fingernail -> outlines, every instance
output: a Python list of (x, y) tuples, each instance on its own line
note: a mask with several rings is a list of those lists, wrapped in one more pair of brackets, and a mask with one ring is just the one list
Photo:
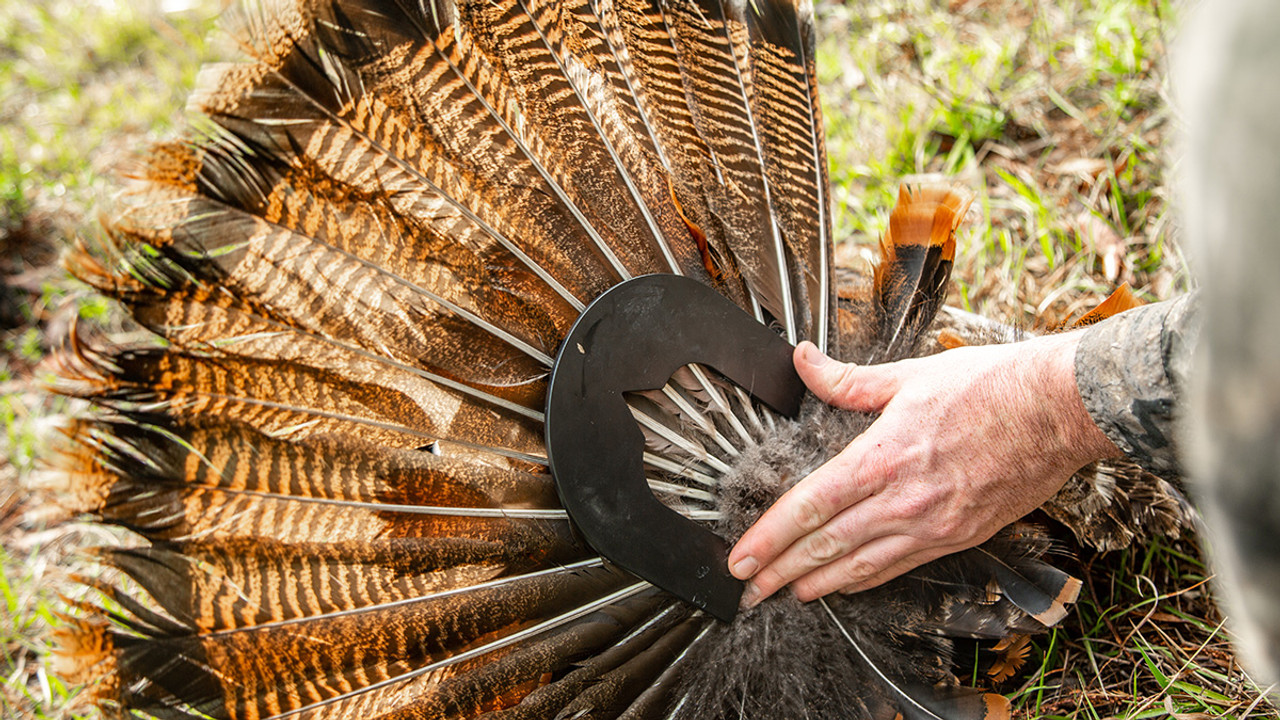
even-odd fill
[(741, 597), (739, 607), (741, 611), (749, 610), (755, 607), (761, 600), (759, 588), (753, 583), (748, 582), (745, 586), (743, 593)]
[(731, 574), (736, 578), (745, 580), (753, 576), (759, 568), (759, 562), (753, 557), (748, 556), (735, 563), (730, 569)]
[(818, 349), (817, 346), (811, 343), (807, 343), (802, 352), (802, 357), (803, 361), (815, 367), (823, 367), (830, 359)]

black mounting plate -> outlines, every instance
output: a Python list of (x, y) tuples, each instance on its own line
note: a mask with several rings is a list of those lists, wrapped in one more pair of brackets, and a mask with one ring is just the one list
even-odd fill
[(592, 302), (576, 322), (561, 347), (553, 369), (546, 405), (545, 434), (549, 461), (560, 498), (584, 537), (604, 558), (726, 622), (735, 617), (743, 585), (726, 570), (728, 543), (720, 536), (662, 504), (649, 489), (643, 467), (644, 438), (623, 397), (624, 392), (661, 388), (677, 369), (692, 362), (714, 368), (780, 414), (796, 416), (805, 388), (792, 366), (792, 346), (713, 289), (694, 280), (676, 275), (647, 275), (618, 284)]

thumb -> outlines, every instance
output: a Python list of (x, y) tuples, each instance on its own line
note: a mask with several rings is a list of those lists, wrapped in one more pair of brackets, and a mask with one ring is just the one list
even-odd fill
[(797, 372), (807, 387), (819, 398), (829, 404), (842, 409), (866, 412), (873, 412), (882, 409), (898, 390), (898, 383), (895, 375), (883, 366), (861, 366), (837, 361), (824, 354), (811, 342), (803, 341), (794, 349), (793, 360)]

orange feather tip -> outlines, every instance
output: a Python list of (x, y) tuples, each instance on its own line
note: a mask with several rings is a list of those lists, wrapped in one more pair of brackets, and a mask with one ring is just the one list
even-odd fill
[(884, 237), (883, 244), (887, 250), (897, 246), (913, 246), (942, 247), (944, 260), (954, 259), (955, 233), (963, 221), (975, 195), (962, 185), (938, 184), (913, 186), (903, 183), (899, 189), (898, 201), (890, 216), (889, 228)]
[(992, 649), (997, 655), (996, 659), (987, 671), (987, 675), (992, 678), (993, 682), (999, 683), (1010, 678), (1025, 665), (1030, 649), (1030, 636), (1021, 634), (1014, 634), (1001, 639)]
[(1082, 585), (1081, 580), (1070, 576), (1056, 597), (1054, 601), (1067, 605), (1075, 603), (1078, 598)]
[(1008, 698), (1002, 695), (992, 693), (988, 693), (983, 696), (985, 708), (985, 714), (982, 720), (1008, 720), (1011, 716), (1011, 703)]
[(1053, 627), (1065, 617), (1067, 613), (1066, 607), (1055, 602), (1050, 608), (1042, 612), (1032, 615), (1033, 618), (1046, 627)]
[(1133, 308), (1141, 306), (1143, 302), (1134, 295), (1128, 283), (1124, 283), (1115, 290), (1101, 303), (1073, 323), (1072, 327), (1086, 327)]
[(1073, 577), (1068, 577), (1059, 590), (1049, 608), (1031, 616), (1046, 627), (1052, 627), (1065, 618), (1068, 612), (1068, 606), (1074, 603), (1078, 597), (1082, 584), (1080, 580)]
[(33, 511), (50, 521), (65, 521), (78, 514), (97, 512), (105, 503), (117, 476), (106, 469), (100, 455), (99, 436), (93, 430), (93, 424), (87, 420), (62, 416), (52, 416), (42, 420), (35, 431), (46, 451), (40, 458), (36, 470), (30, 474), (23, 484), (25, 489), (41, 496), (40, 505)]
[(1011, 715), (1011, 705), (1007, 698), (999, 694), (977, 692), (957, 686), (935, 685), (936, 697), (927, 705), (930, 717), (953, 718), (957, 720), (1008, 720)]
[(76, 684), (85, 683), (114, 676), (116, 666), (114, 642), (109, 631), (109, 623), (100, 619), (83, 619), (60, 614), (61, 625), (52, 631), (52, 668), (59, 677)]

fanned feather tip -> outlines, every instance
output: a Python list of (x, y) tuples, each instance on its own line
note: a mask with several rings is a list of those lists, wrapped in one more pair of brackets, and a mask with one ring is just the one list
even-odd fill
[(881, 260), (875, 271), (874, 282), (879, 339), (885, 348), (879, 360), (895, 360), (911, 350), (918, 335), (931, 321), (944, 299), (956, 248), (955, 234), (963, 220), (974, 197), (969, 190), (957, 185), (926, 185), (913, 187), (903, 183), (900, 187), (897, 203), (890, 216), (889, 227), (881, 240)]

